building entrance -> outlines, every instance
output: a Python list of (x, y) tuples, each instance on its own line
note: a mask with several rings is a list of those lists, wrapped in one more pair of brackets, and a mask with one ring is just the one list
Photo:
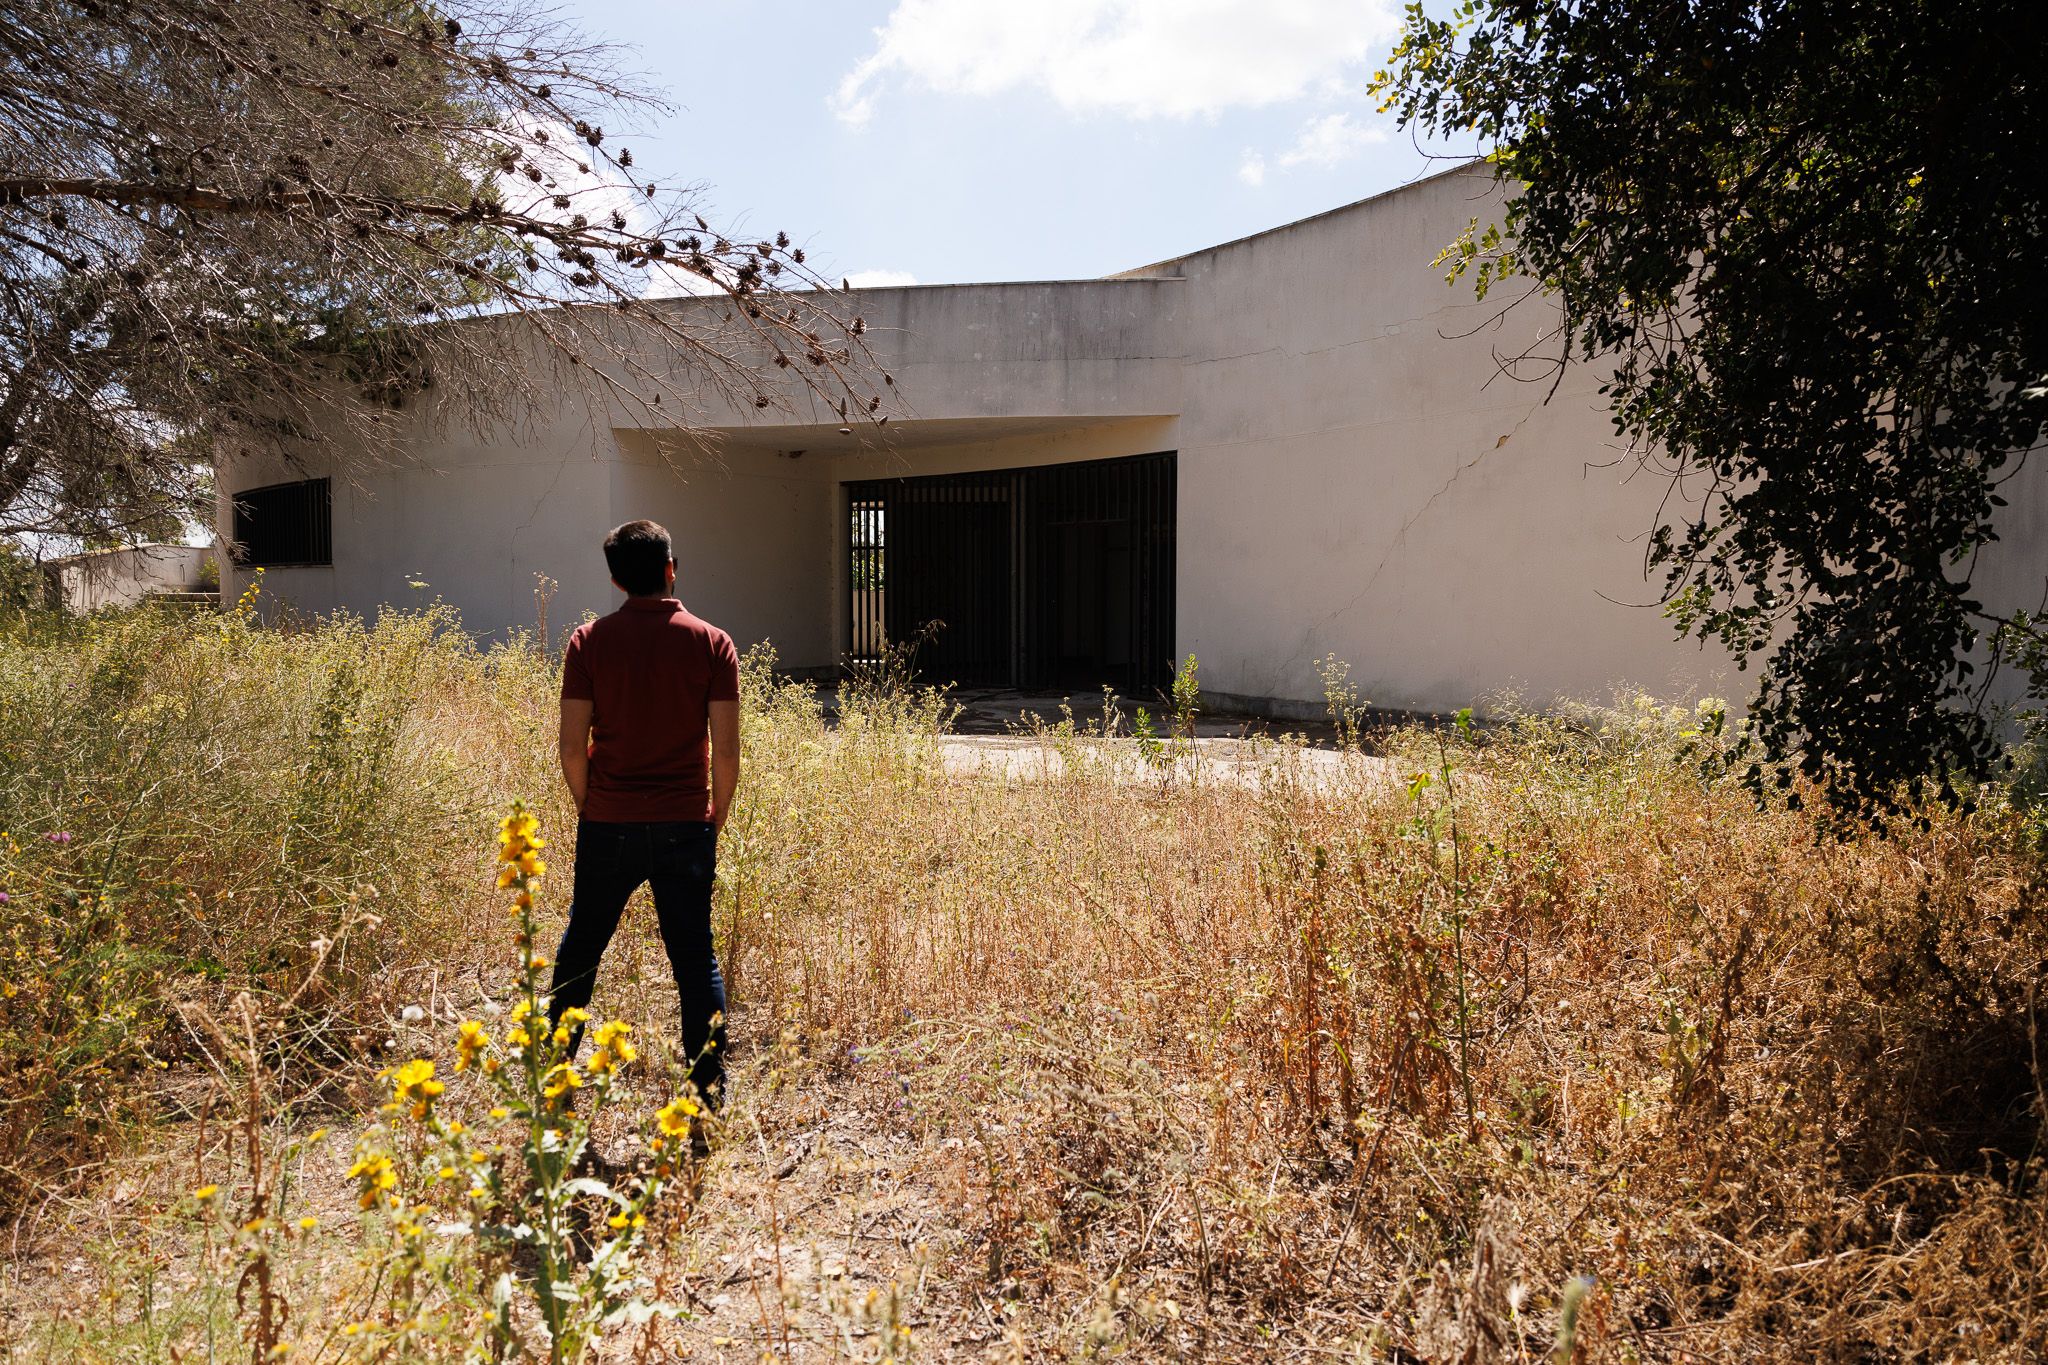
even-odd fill
[(973, 685), (1094, 689), (1106, 684), (1134, 696), (1164, 685), (1173, 669), (1176, 456), (1171, 453), (997, 471), (865, 481), (848, 484), (849, 655), (855, 662), (874, 661), (887, 646), (917, 642), (916, 667), (925, 680)]

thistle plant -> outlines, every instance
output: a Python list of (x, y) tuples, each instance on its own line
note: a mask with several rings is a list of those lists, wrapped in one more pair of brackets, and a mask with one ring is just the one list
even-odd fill
[[(488, 1117), (474, 1126), (448, 1113), (447, 1088), (433, 1059), (415, 1058), (382, 1073), (392, 1087), (380, 1121), (364, 1135), (350, 1171), (363, 1209), (386, 1223), (392, 1235), (382, 1278), (391, 1288), (380, 1313), (342, 1328), (356, 1357), (403, 1356), (416, 1333), (439, 1334), (458, 1322), (483, 1327), (497, 1358), (580, 1361), (609, 1326), (674, 1309), (648, 1301), (639, 1263), (650, 1211), (685, 1155), (698, 1104), (682, 1096), (658, 1110), (639, 1138), (649, 1156), (621, 1187), (580, 1171), (618, 1075), (637, 1060), (630, 1025), (612, 1020), (596, 1027), (589, 1062), (578, 1068), (571, 1044), (591, 1016), (575, 1008), (550, 1021), (542, 974), (549, 965), (535, 947), (534, 897), (546, 869), (536, 818), (517, 802), (500, 827), (498, 889), (510, 892), (521, 983), (502, 1036), (493, 1037), (480, 1020), (459, 1022), (452, 1071), (475, 1077)], [(529, 1339), (536, 1321), (545, 1342)]]

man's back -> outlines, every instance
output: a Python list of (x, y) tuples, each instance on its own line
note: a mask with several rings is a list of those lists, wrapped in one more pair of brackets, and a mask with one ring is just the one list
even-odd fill
[(595, 822), (708, 821), (713, 818), (709, 778), (708, 705), (738, 697), (738, 662), (730, 635), (691, 614), (674, 598), (629, 597), (618, 611), (582, 626), (572, 635), (564, 662), (562, 698), (588, 700), (593, 706), (588, 788), (582, 818)]

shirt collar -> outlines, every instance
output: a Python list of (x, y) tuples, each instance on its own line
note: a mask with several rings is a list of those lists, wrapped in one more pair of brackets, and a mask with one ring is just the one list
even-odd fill
[(622, 604), (621, 610), (672, 613), (683, 610), (683, 605), (678, 598), (671, 597), (651, 598), (627, 597)]

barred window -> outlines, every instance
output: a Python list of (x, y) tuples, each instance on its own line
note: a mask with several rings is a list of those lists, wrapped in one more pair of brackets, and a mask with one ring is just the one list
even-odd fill
[(331, 492), (329, 479), (321, 478), (245, 490), (234, 494), (233, 521), (234, 561), (242, 567), (265, 567), (331, 564)]

